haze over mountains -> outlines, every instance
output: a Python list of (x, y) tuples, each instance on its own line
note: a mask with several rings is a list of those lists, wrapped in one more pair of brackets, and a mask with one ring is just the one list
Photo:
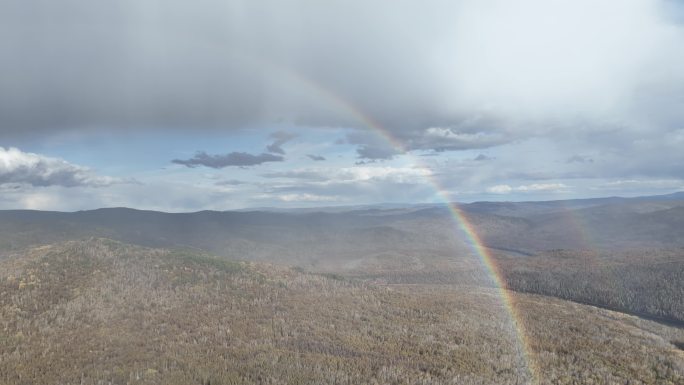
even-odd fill
[[(144, 246), (205, 252), (234, 260), (251, 260), (298, 267), (311, 271), (337, 274), (392, 283), (434, 283), (495, 285), (473, 250), (472, 243), (457, 226), (452, 213), (444, 206), (419, 206), (337, 209), (331, 212), (268, 211), (167, 213), (119, 208), (74, 212), (0, 211), (0, 250), (5, 254), (31, 246), (98, 237)], [(684, 193), (670, 195), (539, 202), (482, 202), (458, 205), (485, 245), (498, 260), (511, 289), (546, 294), (684, 323), (684, 295), (680, 295), (684, 279)], [(653, 304), (654, 296), (661, 304)]]
[[(461, 384), (681, 384), (684, 377), (684, 193), (670, 195), (541, 202), (481, 202), (458, 205), (492, 257), (505, 292), (444, 205), (412, 205), (301, 210), (168, 213), (119, 208), (64, 213), (23, 210), (0, 211), (0, 342), (0, 382), (11, 384), (45, 383), (182, 384), (300, 383)], [(501, 295), (507, 296), (516, 313), (508, 313)]]
[[(434, 249), (442, 251), (465, 247), (467, 242), (453, 224), (452, 214), (442, 205), (383, 208), (358, 208), (315, 211), (310, 210), (217, 212), (167, 213), (120, 208), (111, 208), (67, 213), (20, 210), (0, 211), (0, 237), (4, 249), (20, 248), (33, 244), (88, 237), (106, 237), (121, 241), (156, 247), (191, 247), (222, 255), (287, 263), (294, 259), (359, 257), (380, 250)], [(684, 246), (684, 192), (669, 195), (628, 198), (608, 198), (538, 202), (481, 202), (459, 205), (486, 245), (491, 248), (526, 254), (553, 249), (576, 249), (625, 250), (637, 248), (675, 248)], [(326, 252), (324, 256), (317, 248), (323, 245)]]

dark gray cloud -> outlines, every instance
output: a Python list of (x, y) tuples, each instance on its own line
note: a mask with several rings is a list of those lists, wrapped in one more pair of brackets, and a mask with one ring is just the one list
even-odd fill
[(484, 154), (480, 154), (473, 159), (473, 160), (478, 161), (485, 161), (491, 160), (495, 159)]
[(534, 135), (532, 131), (519, 130), (515, 133), (501, 121), (491, 118), (476, 117), (469, 119), (454, 120), (454, 124), (447, 126), (429, 126), (425, 128), (408, 130), (396, 129), (392, 134), (392, 138), (388, 139), (386, 134), (380, 135), (376, 132), (371, 132), (360, 130), (353, 131), (347, 135), (345, 143), (357, 145), (357, 154), (360, 159), (373, 160), (384, 160), (391, 159), (395, 156), (409, 151), (422, 150), (438, 152), (489, 148), (508, 143), (516, 139), (522, 139)]
[(16, 190), (23, 185), (38, 187), (58, 186), (67, 187), (103, 187), (119, 183), (138, 183), (131, 179), (129, 180), (96, 175), (88, 168), (72, 164), (64, 160), (21, 151), (15, 148), (4, 149), (0, 146), (0, 185), (4, 185)]
[[(605, 1), (598, 5), (585, 0), (553, 6), (539, 0), (481, 2), (477, 0), (407, 2), (400, 5), (378, 2), (334, 0), (318, 3), (302, 0), (265, 1), (154, 1), (124, 0), (105, 4), (84, 0), (21, 0), (0, 3), (0, 136), (44, 136), (47, 132), (129, 128), (234, 129), (285, 121), (305, 125), (367, 129), (370, 119), (409, 149), (448, 151), (496, 146), (533, 135), (557, 122), (580, 117), (584, 125), (594, 126), (610, 120), (637, 124), (651, 116), (663, 117), (662, 127), (682, 120), (680, 104), (684, 80), (681, 23), (666, 15), (682, 14), (680, 5), (672, 1)], [(361, 143), (360, 156), (380, 156), (373, 141)], [(269, 151), (282, 155), (282, 143), (273, 142)], [(553, 137), (556, 130), (546, 129), (545, 135)], [(550, 25), (542, 20), (560, 20)]]
[(171, 162), (191, 168), (202, 166), (218, 169), (233, 166), (242, 167), (258, 165), (268, 162), (280, 162), (284, 160), (282, 156), (265, 153), (256, 155), (243, 152), (233, 152), (223, 155), (210, 155), (203, 151), (199, 151), (191, 159), (175, 159)]
[(569, 163), (592, 163), (595, 161), (591, 158), (586, 156), (578, 155), (574, 155), (570, 157), (569, 157), (566, 162)]
[(326, 159), (324, 156), (312, 154), (308, 154), (307, 157), (314, 161), (325, 161)]
[(275, 141), (266, 147), (267, 151), (273, 153), (284, 155), (285, 151), (283, 150), (282, 145), (293, 139), (298, 135), (284, 131), (278, 131), (271, 134), (270, 137)]
[(239, 180), (232, 179), (230, 180), (224, 180), (215, 182), (215, 185), (218, 186), (235, 186), (247, 184), (247, 182)]
[(369, 161), (388, 160), (393, 158), (397, 155), (404, 153), (405, 149), (394, 143), (388, 141), (375, 133), (358, 130), (354, 130), (346, 135), (343, 143), (357, 145), (356, 152), (358, 157), (362, 162)]
[(361, 145), (357, 149), (357, 154), (359, 159), (376, 160), (388, 160), (401, 153), (401, 151), (391, 147), (387, 146)]
[[(0, 139), (17, 142), (101, 130), (168, 130), (228, 132), (239, 129), (273, 130), (273, 124), (325, 127), (353, 132), (339, 143), (355, 145), (359, 164), (380, 163), (408, 151), (433, 153), (476, 149), (497, 158), (487, 162), (463, 162), (472, 169), (471, 190), (487, 179), (520, 177), (525, 179), (654, 177), (669, 178), (683, 175), (684, 117), (684, 33), (681, 0), (620, 0), (551, 2), (543, 0), (431, 0), (401, 3), (336, 0), (315, 3), (308, 0), (155, 1), (125, 0), (104, 3), (85, 0), (12, 0), (0, 2)], [(113, 183), (84, 169), (52, 164), (5, 172), (3, 182), (35, 185), (94, 186)], [(172, 162), (190, 167), (248, 166), (282, 161), (292, 134), (275, 132), (263, 154), (237, 152), (221, 155), (200, 154)], [(545, 149), (525, 147), (525, 143), (539, 138), (569, 145), (553, 154), (538, 155)], [(506, 180), (489, 184), (528, 185)], [(453, 184), (465, 184), (465, 172)], [(595, 160), (582, 162), (575, 154)], [(509, 146), (520, 146), (513, 156)]]
[[(365, 126), (337, 100), (344, 99), (386, 122), (418, 122), (407, 113), (400, 119), (387, 114), (399, 104), (410, 106), (399, 91), (408, 87), (427, 102), (431, 94), (429, 83), (436, 84), (436, 79), (419, 80), (416, 71), (428, 75), (429, 63), (396, 61), (391, 58), (419, 57), (423, 50), (417, 40), (412, 47), (407, 44), (405, 28), (388, 24), (387, 30), (377, 29), (378, 19), (365, 2), (332, 1), (324, 5), (297, 0), (260, 3), (249, 1), (216, 2), (212, 0), (199, 0), (191, 5), (183, 1), (147, 2), (126, 0), (100, 6), (83, 0), (65, 0), (58, 3), (42, 0), (1, 2), (0, 7), (0, 44), (3, 53), (0, 62), (0, 125), (3, 135), (34, 135), (41, 132), (60, 130), (116, 129), (154, 127), (231, 129), (283, 121), (320, 126)], [(407, 21), (412, 18), (413, 10), (381, 6)], [(391, 63), (392, 69), (379, 78), (376, 70)], [(437, 12), (436, 3), (424, 16)]]
[[(474, 133), (461, 132), (446, 128), (433, 128), (428, 129), (421, 135), (414, 137), (409, 141), (410, 145), (409, 150), (419, 149), (426, 150), (433, 150), (439, 152), (464, 150), (473, 149), (484, 149), (500, 145), (511, 142), (515, 136), (513, 135), (508, 135), (494, 131), (481, 131)], [(518, 139), (524, 138), (526, 134), (518, 135)]]
[(317, 181), (324, 181), (329, 179), (331, 175), (326, 175), (326, 173), (319, 170), (294, 170), (290, 171), (273, 172), (261, 174), (262, 177), (267, 178), (278, 178), (295, 179), (299, 179)]

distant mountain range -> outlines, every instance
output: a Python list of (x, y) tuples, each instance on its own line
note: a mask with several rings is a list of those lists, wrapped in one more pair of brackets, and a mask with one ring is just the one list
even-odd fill
[(84, 245), (99, 244), (103, 238), (130, 244), (167, 249), (179, 255), (214, 254), (220, 261), (233, 260), (260, 261), (301, 268), (297, 272), (331, 273), (344, 278), (382, 285), (448, 285), (491, 288), (503, 282), (508, 289), (551, 296), (621, 311), (677, 325), (684, 323), (684, 298), (681, 294), (684, 274), (684, 193), (631, 198), (607, 198), (538, 202), (477, 202), (458, 206), (492, 256), (500, 276), (496, 278), (476, 253), (471, 242), (457, 224), (452, 212), (444, 205), (424, 205), (356, 207), (326, 211), (203, 211), (191, 213), (168, 213), (120, 208), (111, 208), (67, 213), (23, 210), (0, 211), (0, 260), (11, 264), (27, 254), (41, 255), (43, 249), (29, 246), (53, 245), (75, 240)]
[[(145, 246), (179, 248), (196, 248), (232, 258), (261, 260), (298, 265), (313, 265), (331, 260), (337, 261), (362, 258), (366, 256), (395, 251), (405, 255), (414, 252), (448, 255), (471, 252), (467, 240), (456, 227), (445, 205), (381, 205), (317, 210), (259, 211), (203, 211), (191, 213), (169, 213), (121, 208), (110, 208), (73, 212), (59, 212), (20, 210), (0, 211), (0, 250), (17, 250), (28, 246), (91, 237), (102, 237)], [(684, 192), (667, 195), (624, 198), (619, 197), (535, 202), (479, 202), (459, 205), (486, 245), (494, 249), (530, 254), (552, 249), (616, 249), (684, 247)]]
[[(524, 208), (532, 211), (539, 210), (555, 210), (559, 208), (575, 207), (575, 208), (609, 204), (643, 201), (684, 201), (684, 192), (677, 192), (669, 194), (632, 197), (617, 197), (619, 196), (562, 200), (532, 201), (479, 201), (471, 203), (452, 203), (473, 210), (503, 210), (508, 207)], [(336, 213), (341, 212), (371, 210), (390, 210), (436, 208), (444, 207), (446, 203), (384, 203), (380, 204), (338, 206), (329, 206), (302, 208), (257, 207), (234, 210), (240, 212), (261, 211), (291, 213), (324, 212)]]

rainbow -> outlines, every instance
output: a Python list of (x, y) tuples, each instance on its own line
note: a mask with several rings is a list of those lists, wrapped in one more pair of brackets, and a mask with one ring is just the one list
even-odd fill
[[(430, 169), (424, 165), (418, 157), (412, 155), (402, 142), (381, 124), (348, 100), (315, 81), (305, 77), (285, 66), (262, 60), (258, 57), (247, 52), (232, 52), (236, 57), (273, 70), (307, 88), (315, 94), (322, 97), (367, 128), (374, 132), (396, 150), (400, 153), (411, 157), (415, 166), (426, 170), (426, 179), (434, 188), (438, 196), (446, 205), (454, 221), (466, 237), (475, 253), (495, 285), (514, 330), (516, 342), (520, 350), (527, 376), (530, 380), (528, 384), (533, 385), (539, 383), (539, 374), (529, 343), (522, 319), (514, 305), (514, 301), (511, 294), (507, 289), (501, 273), (492, 256), (477, 234), (468, 218), (455, 203), (451, 202), (448, 192), (433, 178)], [(222, 50), (223, 46), (220, 42), (208, 43)]]
[[(536, 366), (522, 319), (514, 305), (514, 301), (510, 292), (506, 287), (502, 274), (489, 251), (475, 231), (474, 227), (459, 206), (451, 201), (448, 192), (431, 176), (432, 172), (426, 172), (426, 178), (435, 189), (436, 193), (446, 205), (454, 221), (466, 237), (473, 250), (487, 271), (494, 283), (515, 331), (516, 342), (521, 349), (522, 358), (531, 384), (538, 384), (539, 372)], [(430, 171), (428, 167), (424, 165), (418, 157), (412, 155), (399, 139), (360, 108), (324, 87), (285, 68), (278, 68), (299, 83), (307, 87), (334, 104), (367, 128), (373, 131), (396, 150), (402, 154), (410, 156), (415, 166)]]
[(521, 350), (521, 354), (529, 379), (528, 384), (535, 385), (539, 383), (539, 373), (521, 317), (514, 305), (514, 301), (510, 292), (507, 288), (501, 272), (487, 248), (477, 234), (468, 218), (455, 203), (451, 202), (448, 192), (433, 178), (431, 170), (423, 164), (419, 158), (412, 155), (402, 142), (387, 129), (369, 115), (346, 99), (313, 80), (302, 76), (286, 66), (263, 60), (257, 56), (245, 51), (237, 51), (228, 52), (224, 50), (224, 41), (202, 41), (233, 59), (241, 59), (246, 60), (258, 66), (266, 67), (291, 79), (332, 103), (361, 124), (374, 132), (400, 153), (411, 157), (415, 166), (426, 170), (426, 178), (433, 187), (440, 198), (446, 205), (454, 221), (466, 237), (472, 248), (494, 283), (514, 329), (516, 341)]

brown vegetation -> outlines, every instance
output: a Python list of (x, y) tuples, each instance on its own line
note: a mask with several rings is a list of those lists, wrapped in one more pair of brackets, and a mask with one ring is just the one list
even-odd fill
[[(530, 380), (511, 320), (495, 289), (458, 285), (378, 285), (262, 264), (231, 262), (200, 254), (146, 249), (100, 239), (49, 246), (6, 257), (0, 265), (0, 379), (2, 384), (248, 384), (524, 384)], [(543, 384), (681, 384), (684, 380), (684, 355), (669, 341), (684, 341), (682, 330), (600, 309), (532, 295), (514, 295), (532, 351), (530, 361), (539, 368), (539, 378)]]
[(627, 252), (554, 250), (526, 258), (506, 257), (498, 258), (508, 286), (514, 290), (542, 294), (660, 319), (684, 327), (684, 249), (665, 250), (661, 249), (643, 249)]

